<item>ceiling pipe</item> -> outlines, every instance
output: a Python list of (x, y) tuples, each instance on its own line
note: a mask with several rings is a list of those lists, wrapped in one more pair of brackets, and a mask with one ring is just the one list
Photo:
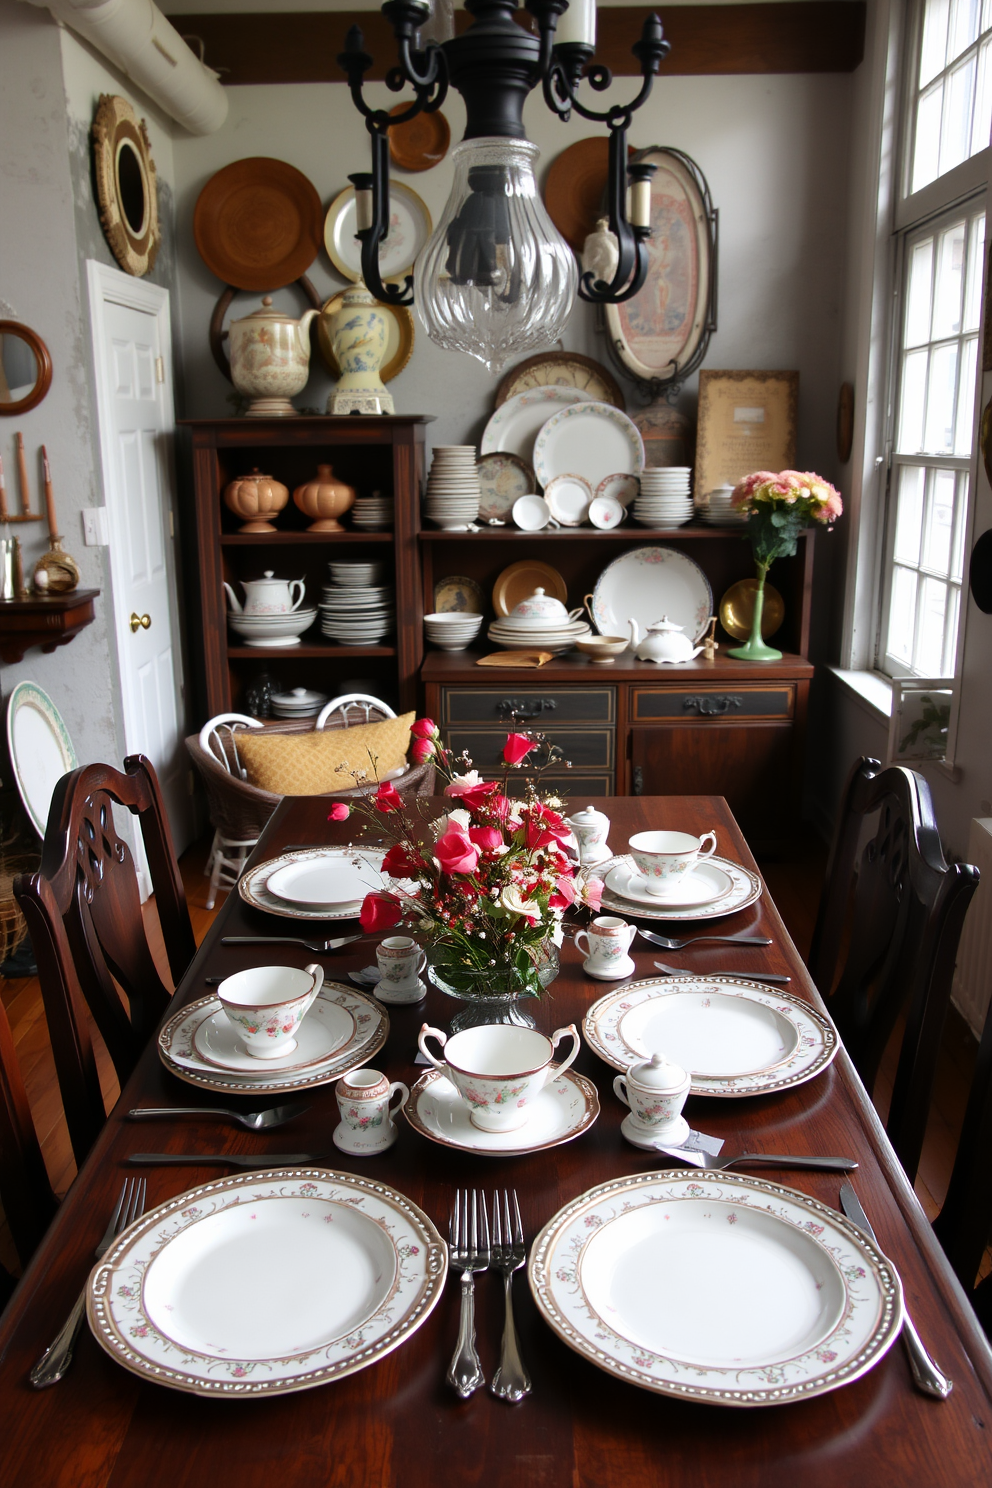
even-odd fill
[(106, 57), (168, 115), (196, 135), (212, 134), (222, 126), (228, 113), (228, 98), (216, 75), (197, 58), (152, 0), (27, 0), (32, 4), (46, 9)]

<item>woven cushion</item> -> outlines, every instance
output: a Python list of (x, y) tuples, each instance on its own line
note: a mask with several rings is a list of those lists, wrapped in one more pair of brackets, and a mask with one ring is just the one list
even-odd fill
[[(341, 729), (314, 731), (297, 735), (247, 731), (238, 734), (238, 748), (250, 785), (277, 795), (316, 795), (349, 789), (356, 785), (350, 771), (364, 771), (370, 780), (404, 766), (415, 714), (411, 712), (398, 718)], [(377, 760), (373, 766), (370, 754)]]

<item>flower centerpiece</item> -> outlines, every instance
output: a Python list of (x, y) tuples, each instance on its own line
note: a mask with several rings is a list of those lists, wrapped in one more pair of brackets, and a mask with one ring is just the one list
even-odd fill
[[(503, 749), (503, 779), (484, 782), (465, 753), (453, 759), (430, 718), (413, 724), (411, 756), (416, 764), (433, 757), (451, 808), (433, 820), (426, 798), (416, 798), (407, 806), (392, 782), (379, 783), (375, 792), (348, 805), (337, 803), (329, 819), (342, 820), (354, 809), (385, 830), (389, 844), (380, 867), (393, 883), (366, 896), (359, 917), (364, 930), (375, 933), (403, 925), (421, 934), (429, 957), (428, 977), (442, 990), (470, 1005), (452, 1021), (453, 1030), (484, 1022), (516, 1022), (532, 1027), (533, 1019), (518, 1003), (538, 997), (557, 972), (563, 914), (578, 902), (598, 909), (602, 883), (585, 879), (564, 848), (569, 835), (560, 798), (540, 791), (540, 774), (555, 755), (540, 735), (510, 732)], [(511, 799), (509, 780), (532, 754), (544, 760), (529, 764), (523, 799)]]
[(768, 570), (776, 558), (795, 555), (800, 530), (813, 525), (830, 526), (843, 511), (841, 493), (815, 473), (786, 470), (779, 473), (759, 471), (745, 477), (736, 487), (731, 498), (733, 505), (748, 514), (748, 528), (756, 565), (757, 585), (750, 637), (744, 645), (727, 652), (730, 657), (755, 661), (779, 660), (783, 653), (763, 643), (761, 632), (765, 582)]

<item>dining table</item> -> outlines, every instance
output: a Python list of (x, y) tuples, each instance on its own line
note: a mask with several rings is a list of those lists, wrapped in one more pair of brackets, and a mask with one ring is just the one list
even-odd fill
[[(206, 1115), (137, 1123), (126, 1119), (131, 1107), (251, 1105), (249, 1098), (219, 1100), (169, 1074), (150, 1041), (0, 1320), (0, 1470), (5, 1484), (135, 1488), (305, 1488), (318, 1484), (355, 1488), (533, 1485), (537, 1488), (676, 1488), (889, 1485), (958, 1488), (992, 1482), (992, 1353), (845, 1051), (806, 1083), (734, 1099), (690, 1095), (684, 1112), (692, 1127), (724, 1142), (722, 1155), (745, 1151), (850, 1155), (860, 1166), (850, 1177), (901, 1284), (921, 1338), (954, 1388), (943, 1401), (918, 1393), (898, 1341), (863, 1375), (825, 1393), (752, 1408), (708, 1403), (645, 1389), (575, 1351), (544, 1320), (520, 1271), (513, 1294), (521, 1353), (532, 1380), (532, 1393), (513, 1405), (482, 1389), (462, 1400), (445, 1380), (459, 1326), (459, 1278), (454, 1266), (431, 1314), (391, 1352), (351, 1374), (299, 1392), (216, 1398), (170, 1388), (120, 1366), (85, 1328), (66, 1378), (44, 1391), (31, 1388), (29, 1371), (66, 1316), (93, 1264), (93, 1254), (136, 1150), (187, 1154), (189, 1166), (144, 1167), (149, 1210), (226, 1172), (197, 1162), (197, 1154), (318, 1154), (315, 1166), (388, 1184), (423, 1210), (445, 1238), (456, 1189), (515, 1189), (528, 1242), (564, 1206), (598, 1184), (681, 1166), (669, 1157), (627, 1143), (619, 1130), (627, 1111), (612, 1091), (615, 1072), (584, 1043), (574, 1068), (597, 1087), (601, 1110), (595, 1122), (567, 1144), (502, 1158), (462, 1151), (428, 1140), (400, 1116), (396, 1144), (376, 1156), (348, 1156), (331, 1142), (338, 1115), (333, 1082), (303, 1091), (309, 1110), (278, 1131), (250, 1132)], [(222, 945), (228, 935), (357, 935), (359, 924), (296, 923), (255, 908), (231, 892), (173, 996), (177, 1007), (205, 996), (207, 979), (266, 964), (322, 964), (326, 979), (354, 987), (348, 976), (375, 962), (375, 936), (317, 956), (302, 946)], [(657, 976), (656, 958), (700, 976), (724, 971), (789, 975), (791, 993), (825, 1010), (766, 888), (755, 903), (716, 922), (720, 933), (752, 932), (771, 938), (767, 947), (703, 944), (665, 953), (638, 936), (631, 947), (636, 980)], [(723, 797), (640, 796), (594, 800), (610, 819), (610, 847), (622, 854), (631, 835), (648, 830), (715, 831), (721, 856), (759, 871)], [(253, 852), (249, 868), (294, 847), (361, 842), (359, 818), (330, 823), (326, 798), (289, 797), (280, 804)], [(389, 1077), (411, 1086), (425, 1071), (416, 1062), (418, 1033), (425, 1022), (447, 1029), (457, 1004), (432, 985), (419, 1005), (389, 1007), (389, 1037), (372, 1062)], [(565, 938), (559, 973), (533, 1008), (540, 1031), (581, 1023), (588, 1007), (618, 984), (589, 979), (577, 948)], [(497, 1367), (503, 1320), (503, 1281), (491, 1271), (476, 1275), (476, 1326), (480, 1359), (487, 1381)], [(843, 1173), (763, 1169), (762, 1176), (837, 1209)], [(319, 1289), (326, 1277), (288, 1272), (270, 1281), (286, 1289)], [(709, 924), (662, 923), (630, 915), (631, 922), (689, 936), (715, 928)]]

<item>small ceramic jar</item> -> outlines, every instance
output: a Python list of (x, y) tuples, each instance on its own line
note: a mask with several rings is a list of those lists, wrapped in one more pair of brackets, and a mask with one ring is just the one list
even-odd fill
[(681, 1113), (691, 1085), (691, 1077), (684, 1069), (668, 1060), (664, 1055), (656, 1053), (649, 1059), (637, 1061), (630, 1065), (626, 1073), (614, 1079), (614, 1093), (631, 1111), (621, 1125), (622, 1134), (634, 1145), (645, 1148), (681, 1146), (689, 1135), (689, 1127)]
[(309, 531), (342, 531), (342, 525), (338, 519), (354, 505), (357, 491), (345, 482), (334, 477), (332, 465), (318, 464), (317, 476), (294, 490), (293, 499), (298, 508), (312, 520)]
[(260, 473), (256, 467), (249, 475), (237, 477), (227, 485), (224, 491), (224, 501), (228, 508), (244, 521), (240, 532), (262, 532), (275, 530), (275, 525), (266, 518), (276, 515), (284, 509), (289, 499), (289, 489), (269, 475)]
[(607, 839), (611, 824), (608, 816), (589, 805), (566, 820), (578, 843), (580, 865), (584, 867), (594, 865), (604, 861), (611, 856), (611, 851), (607, 843)]
[[(335, 1090), (341, 1121), (332, 1134), (335, 1145), (342, 1151), (355, 1155), (372, 1155), (388, 1150), (396, 1140), (397, 1132), (393, 1119), (409, 1099), (409, 1088), (402, 1082), (390, 1082), (378, 1070), (363, 1068), (351, 1072), (338, 1081)], [(399, 1091), (401, 1100), (394, 1106), (390, 1106), (391, 1099)]]

